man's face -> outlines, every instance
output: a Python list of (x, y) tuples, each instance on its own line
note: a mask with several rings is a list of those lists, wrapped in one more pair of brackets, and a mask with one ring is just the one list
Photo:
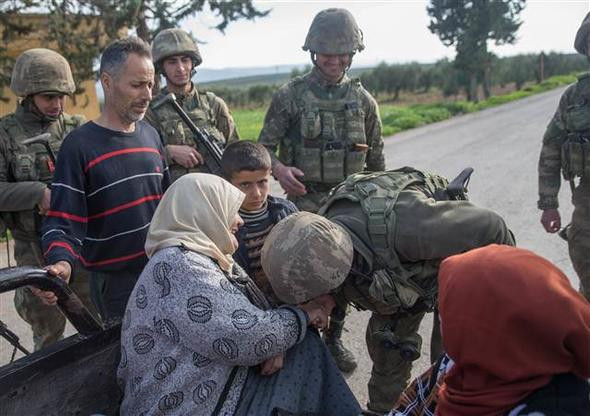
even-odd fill
[(44, 115), (48, 117), (55, 118), (59, 117), (64, 110), (65, 102), (65, 94), (40, 93), (33, 95), (33, 101), (38, 110)]
[(174, 55), (163, 60), (162, 64), (164, 75), (168, 83), (172, 84), (178, 87), (184, 86), (190, 82), (190, 78), (193, 65), (192, 59), (186, 55)]
[(343, 76), (345, 71), (349, 66), (351, 62), (351, 58), (350, 54), (332, 55), (316, 54), (316, 65), (325, 76), (328, 79), (332, 81), (338, 81)]
[(140, 120), (144, 117), (146, 111), (152, 98), (152, 90), (154, 83), (154, 68), (150, 59), (146, 57), (131, 53), (128, 57), (122, 68), (114, 75), (103, 73), (101, 79), (105, 93), (105, 105), (109, 105), (113, 107), (117, 115), (124, 121), (131, 124)]
[(234, 174), (230, 182), (244, 193), (246, 196), (242, 204), (241, 209), (247, 211), (255, 211), (263, 207), (269, 192), (270, 170), (260, 170), (252, 171), (244, 170)]

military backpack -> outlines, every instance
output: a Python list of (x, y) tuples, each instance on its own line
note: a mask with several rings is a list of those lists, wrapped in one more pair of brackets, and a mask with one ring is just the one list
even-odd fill
[(436, 276), (439, 261), (424, 261), (413, 263), (402, 262), (396, 252), (394, 247), (396, 224), (396, 205), (398, 197), (403, 190), (412, 188), (417, 189), (433, 198), (447, 187), (448, 181), (441, 176), (416, 170), (410, 167), (399, 169), (381, 172), (362, 172), (351, 175), (342, 183), (332, 190), (326, 202), (318, 213), (330, 219), (330, 208), (339, 201), (351, 201), (359, 204), (362, 211), (356, 210), (357, 218), (351, 218), (350, 222), (344, 220), (342, 224), (356, 236), (353, 240), (356, 250), (366, 259), (371, 259), (372, 273), (364, 279), (355, 279), (350, 288), (352, 295), (346, 297), (358, 299), (354, 303), (362, 309), (370, 309), (385, 315), (393, 314), (402, 311), (429, 310), (433, 308), (436, 302), (437, 284), (432, 275)]

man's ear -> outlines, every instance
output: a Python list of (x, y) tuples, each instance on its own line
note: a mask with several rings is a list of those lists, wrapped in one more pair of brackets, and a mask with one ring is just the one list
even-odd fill
[(100, 81), (102, 85), (102, 87), (106, 96), (106, 92), (111, 90), (113, 80), (110, 74), (104, 72), (100, 74)]

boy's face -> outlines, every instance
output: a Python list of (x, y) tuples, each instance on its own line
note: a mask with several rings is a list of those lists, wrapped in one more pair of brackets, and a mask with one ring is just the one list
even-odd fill
[(271, 171), (269, 170), (259, 170), (253, 171), (243, 170), (234, 174), (231, 180), (232, 184), (237, 187), (246, 194), (246, 196), (241, 206), (241, 209), (247, 211), (254, 211), (260, 209), (264, 204), (266, 202), (269, 191), (269, 184)]

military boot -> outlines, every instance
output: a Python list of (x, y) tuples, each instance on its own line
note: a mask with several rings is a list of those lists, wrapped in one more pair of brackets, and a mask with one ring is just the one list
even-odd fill
[(332, 317), (328, 328), (324, 333), (323, 339), (334, 359), (339, 369), (345, 373), (351, 373), (356, 369), (357, 363), (353, 353), (344, 346), (341, 339), (342, 332), (344, 324), (344, 320), (336, 320)]

